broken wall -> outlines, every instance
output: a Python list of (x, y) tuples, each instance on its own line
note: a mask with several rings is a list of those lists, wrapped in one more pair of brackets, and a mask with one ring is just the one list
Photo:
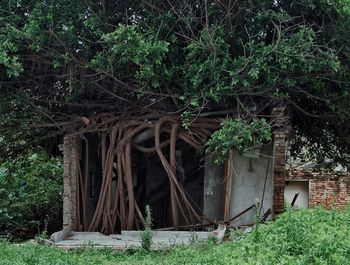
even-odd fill
[(309, 206), (312, 207), (322, 205), (328, 208), (335, 207), (343, 207), (350, 203), (350, 175), (347, 173), (342, 174), (332, 173), (317, 172), (305, 171), (299, 171), (293, 170), (287, 172), (286, 181), (309, 181)]
[[(230, 210), (232, 217), (259, 201), (261, 209), (260, 212), (261, 215), (269, 209), (273, 209), (273, 188), (274, 190), (273, 180), (272, 146), (269, 146), (261, 150), (259, 157), (249, 157), (241, 155), (237, 152), (234, 152), (234, 175), (232, 185)], [(232, 224), (241, 225), (250, 224), (254, 222), (255, 210), (251, 210), (236, 219)]]
[[(265, 213), (268, 209), (272, 210), (273, 204), (273, 171), (272, 144), (262, 149), (259, 154), (252, 155), (250, 154), (239, 154), (237, 151), (233, 152), (233, 173), (231, 185), (229, 205), (229, 219), (258, 202), (261, 204), (261, 214)], [(222, 221), (224, 217), (225, 185), (225, 165), (218, 165), (214, 163), (214, 159), (207, 158), (207, 162), (205, 167), (204, 188), (204, 215), (213, 220), (218, 220)], [(254, 223), (254, 210), (250, 210), (232, 222), (237, 226)]]

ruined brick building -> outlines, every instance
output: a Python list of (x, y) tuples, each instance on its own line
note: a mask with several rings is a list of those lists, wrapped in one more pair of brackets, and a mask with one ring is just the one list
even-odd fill
[(236, 226), (252, 224), (255, 220), (253, 207), (259, 207), (259, 214), (265, 218), (272, 218), (283, 211), (285, 201), (291, 202), (297, 196), (295, 203), (298, 207), (310, 207), (321, 204), (328, 206), (334, 205), (341, 206), (350, 201), (350, 183), (348, 175), (317, 174), (304, 171), (287, 171), (286, 166), (286, 148), (290, 128), (283, 114), (283, 109), (274, 109), (272, 115), (274, 119), (273, 142), (260, 147), (251, 153), (243, 154), (234, 151), (224, 165), (217, 165), (211, 157), (203, 152), (203, 144), (218, 125), (218, 121), (213, 118), (201, 118), (192, 123), (189, 130), (181, 130), (180, 119), (175, 116), (147, 116), (137, 117), (133, 120), (113, 117), (99, 117), (88, 120), (84, 128), (67, 134), (62, 147), (64, 156), (64, 196), (63, 227), (78, 231), (99, 231), (107, 234), (120, 232), (122, 230), (138, 230), (143, 228), (146, 204), (151, 207), (154, 229), (174, 230), (202, 228), (219, 223)]

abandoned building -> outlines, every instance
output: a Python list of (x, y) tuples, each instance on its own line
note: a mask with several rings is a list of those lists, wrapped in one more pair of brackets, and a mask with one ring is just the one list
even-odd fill
[(296, 193), (298, 195), (294, 205), (299, 208), (306, 208), (318, 206), (323, 206), (327, 208), (338, 207), (343, 207), (350, 203), (350, 177), (348, 172), (323, 172), (318, 170), (308, 169), (290, 169), (286, 171), (285, 182), (285, 200), (290, 203), (292, 203)]
[(64, 164), (63, 227), (73, 231), (95, 231), (107, 234), (119, 233), (123, 230), (142, 230), (145, 223), (145, 208), (148, 204), (152, 211), (153, 229), (164, 230), (202, 230), (211, 225), (223, 224), (237, 227), (254, 223), (257, 209), (262, 219), (272, 218), (283, 211), (285, 200), (292, 201), (299, 197), (295, 203), (300, 207), (307, 207), (319, 204), (325, 199), (328, 204), (334, 203), (334, 195), (330, 190), (337, 189), (337, 202), (344, 203), (349, 201), (350, 184), (345, 182), (340, 183), (331, 176), (323, 176), (319, 182), (314, 174), (286, 171), (286, 141), (290, 130), (283, 108), (275, 108), (271, 115), (274, 121), (272, 142), (258, 148), (251, 152), (241, 154), (233, 150), (224, 165), (215, 164), (213, 157), (204, 153), (204, 146), (208, 138), (219, 127), (220, 119), (209, 117), (198, 117), (191, 121), (188, 128), (183, 128), (181, 116), (155, 113), (132, 117), (117, 117), (105, 114), (86, 120), (84, 126), (65, 135), (63, 144)]

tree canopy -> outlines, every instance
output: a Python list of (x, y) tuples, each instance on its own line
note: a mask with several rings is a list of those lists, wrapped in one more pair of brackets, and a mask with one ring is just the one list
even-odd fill
[[(235, 118), (236, 122), (226, 122), (219, 133), (225, 139), (241, 125), (246, 130), (255, 130), (261, 119), (269, 120), (272, 107), (286, 106), (292, 121), (294, 134), (293, 151), (297, 154), (302, 146), (308, 146), (318, 158), (330, 158), (334, 162), (347, 164), (350, 147), (349, 85), (350, 43), (350, 0), (278, 0), (274, 1), (262, 0), (176, 0), (102, 1), (54, 0), (38, 1), (18, 0), (7, 0), (0, 3), (0, 120), (3, 151), (12, 152), (18, 147), (31, 143), (30, 139), (39, 140), (62, 134), (64, 122), (83, 116), (88, 116), (103, 112), (122, 113), (137, 113), (149, 110), (182, 114), (184, 118), (210, 112), (227, 111), (228, 117)], [(259, 129), (263, 138), (267, 139), (266, 130)], [(211, 142), (219, 144), (218, 134)]]

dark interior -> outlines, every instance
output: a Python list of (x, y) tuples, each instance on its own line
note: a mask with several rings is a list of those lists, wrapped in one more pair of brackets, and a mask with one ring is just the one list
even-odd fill
[[(146, 205), (150, 206), (152, 212), (153, 228), (171, 227), (173, 225), (172, 220), (170, 193), (170, 182), (157, 153), (144, 153), (133, 148), (132, 151), (132, 164), (134, 188), (134, 193), (140, 209), (145, 217), (145, 209)], [(204, 172), (204, 162), (203, 155), (199, 154), (196, 150), (181, 140), (178, 140), (176, 153), (177, 163), (177, 176), (184, 187), (188, 198), (199, 214), (202, 212), (203, 206)], [(99, 196), (101, 186), (102, 174), (100, 140), (98, 134), (88, 134), (88, 174), (87, 187), (88, 199), (87, 203), (88, 207), (88, 223), (90, 223), (96, 208)], [(83, 175), (85, 177), (86, 143), (82, 140), (81, 149), (81, 167)], [(116, 164), (114, 164), (112, 187), (112, 192), (115, 191), (118, 176), (117, 175)], [(141, 144), (145, 147), (154, 147), (154, 140), (150, 139)], [(179, 210), (179, 225), (186, 225), (185, 219)], [(169, 158), (169, 147), (161, 149), (168, 160)], [(164, 138), (168, 135), (161, 135)]]
[[(140, 208), (144, 211), (146, 205), (149, 205), (152, 210), (154, 228), (171, 227), (172, 223), (170, 192), (170, 182), (161, 162), (157, 154), (153, 153), (147, 154), (134, 150), (133, 156), (135, 163), (133, 170), (136, 172), (136, 185), (134, 189), (136, 198)], [(200, 213), (203, 207), (203, 192), (204, 170), (204, 162), (201, 161), (202, 156), (182, 141), (178, 141), (178, 149), (176, 153), (177, 161), (177, 176), (183, 185), (187, 195), (195, 209)], [(180, 225), (186, 225), (185, 220), (180, 213)], [(163, 152), (168, 160), (169, 148), (164, 148)]]

